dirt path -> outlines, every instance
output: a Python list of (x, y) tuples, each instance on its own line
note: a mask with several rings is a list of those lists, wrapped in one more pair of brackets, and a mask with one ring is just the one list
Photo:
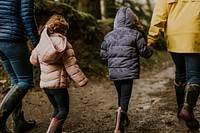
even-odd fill
[[(176, 119), (176, 109), (175, 96), (173, 84), (174, 74), (174, 68), (170, 63), (166, 63), (164, 68), (158, 66), (152, 69), (153, 71), (146, 73), (142, 73), (140, 79), (134, 81), (133, 90), (129, 108), (129, 117), (131, 121), (131, 125), (125, 129), (126, 133), (189, 133), (186, 128), (183, 121)], [(68, 117), (65, 123), (64, 128), (67, 133), (113, 133), (114, 129), (115, 115), (115, 111), (117, 108), (117, 94), (115, 90), (113, 82), (106, 79), (100, 80), (91, 80), (86, 87), (81, 88), (74, 86), (69, 89), (71, 100), (70, 108), (70, 112)], [(37, 119), (37, 127), (27, 133), (45, 133), (49, 123), (49, 119), (51, 115), (52, 108), (42, 90), (38, 91), (30, 91), (24, 100), (24, 108), (26, 115), (27, 119), (32, 118)], [(198, 113), (196, 118), (200, 119), (200, 115)], [(11, 128), (10, 120), (8, 124)]]

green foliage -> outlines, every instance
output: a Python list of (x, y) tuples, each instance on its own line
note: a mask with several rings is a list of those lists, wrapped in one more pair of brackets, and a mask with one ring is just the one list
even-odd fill
[(93, 39), (99, 38), (100, 35), (101, 37), (101, 33), (99, 29), (98, 28), (97, 22), (95, 18), (89, 14), (84, 13), (76, 10), (72, 7), (65, 3), (50, 1), (42, 1), (38, 0), (37, 2), (36, 9), (36, 17), (39, 25), (44, 23), (48, 20), (51, 15), (55, 14), (59, 14), (63, 15), (68, 22), (70, 26), (70, 28), (68, 32), (68, 39), (72, 42), (77, 40), (78, 39), (90, 41), (90, 40), (93, 41)]
[(1, 79), (7, 79), (7, 74), (3, 67), (3, 66), (0, 62), (0, 75)]
[(107, 12), (106, 17), (110, 18), (114, 18), (117, 11), (116, 7), (115, 6), (115, 0), (108, 0), (107, 3), (107, 10), (106, 8)]
[(108, 18), (104, 20), (98, 20), (99, 26), (111, 26), (112, 27), (114, 22), (114, 18)]
[(150, 70), (154, 68), (151, 66), (158, 65), (158, 66), (161, 65), (163, 63), (168, 61), (172, 59), (171, 58), (168, 52), (166, 51), (161, 51), (153, 49), (153, 53), (152, 57), (148, 58), (150, 59), (140, 58), (140, 60), (141, 66), (143, 70)]

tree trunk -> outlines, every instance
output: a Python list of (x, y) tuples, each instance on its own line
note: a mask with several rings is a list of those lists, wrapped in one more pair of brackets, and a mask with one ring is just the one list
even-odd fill
[(88, 13), (92, 15), (97, 19), (101, 19), (101, 11), (100, 4), (100, 0), (78, 0), (78, 5), (77, 9), (80, 11)]
[(150, 11), (152, 11), (152, 4), (150, 0), (146, 0), (147, 5)]
[(107, 4), (106, 0), (101, 0), (101, 18), (103, 19), (107, 18), (107, 11), (106, 6), (107, 8)]
[[(117, 10), (116, 9), (115, 0), (107, 0), (106, 6), (107, 7), (105, 7), (107, 12), (106, 15), (107, 18), (114, 18)], [(105, 0), (105, 1), (106, 1), (106, 0)]]

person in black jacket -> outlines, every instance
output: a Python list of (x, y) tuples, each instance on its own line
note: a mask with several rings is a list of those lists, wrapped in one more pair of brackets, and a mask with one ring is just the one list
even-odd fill
[(34, 14), (35, 0), (10, 0), (8, 1), (4, 0), (0, 0), (0, 58), (4, 67), (8, 74), (11, 80), (10, 90), (3, 99), (0, 104), (0, 133), (10, 133), (6, 125), (7, 119), (12, 112), (13, 126), (13, 131), (16, 133), (20, 133), (30, 129), (34, 127), (37, 121), (33, 120), (27, 121), (24, 119), (24, 115), (22, 109), (22, 99), (26, 94), (33, 84), (33, 69), (31, 63), (29, 62), (30, 52), (28, 45), (27, 46), (28, 39), (30, 39), (34, 48), (39, 42), (39, 36)]
[(118, 11), (115, 17), (114, 24), (114, 29), (105, 36), (103, 42), (101, 46), (100, 55), (102, 59), (107, 63), (109, 75), (109, 79), (113, 80), (118, 93), (118, 109), (116, 119), (115, 133), (124, 133), (124, 126), (128, 126), (129, 122), (127, 114), (129, 102), (131, 95), (132, 91), (133, 79), (138, 79), (140, 72), (140, 66), (139, 57), (141, 56), (145, 58), (150, 58), (153, 53), (150, 47), (148, 47), (146, 42), (144, 38), (140, 32), (139, 32), (142, 28), (139, 18), (135, 15), (131, 9), (127, 7), (121, 7)]

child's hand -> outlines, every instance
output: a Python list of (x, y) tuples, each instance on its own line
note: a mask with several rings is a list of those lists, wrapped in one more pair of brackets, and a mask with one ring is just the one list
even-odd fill
[(86, 86), (88, 82), (88, 80), (84, 85), (80, 86), (82, 87)]
[(80, 87), (83, 87), (87, 85), (88, 81), (88, 79), (86, 77), (82, 82), (80, 85), (79, 83)]
[(147, 46), (152, 46), (153, 44), (152, 43), (148, 43)]

